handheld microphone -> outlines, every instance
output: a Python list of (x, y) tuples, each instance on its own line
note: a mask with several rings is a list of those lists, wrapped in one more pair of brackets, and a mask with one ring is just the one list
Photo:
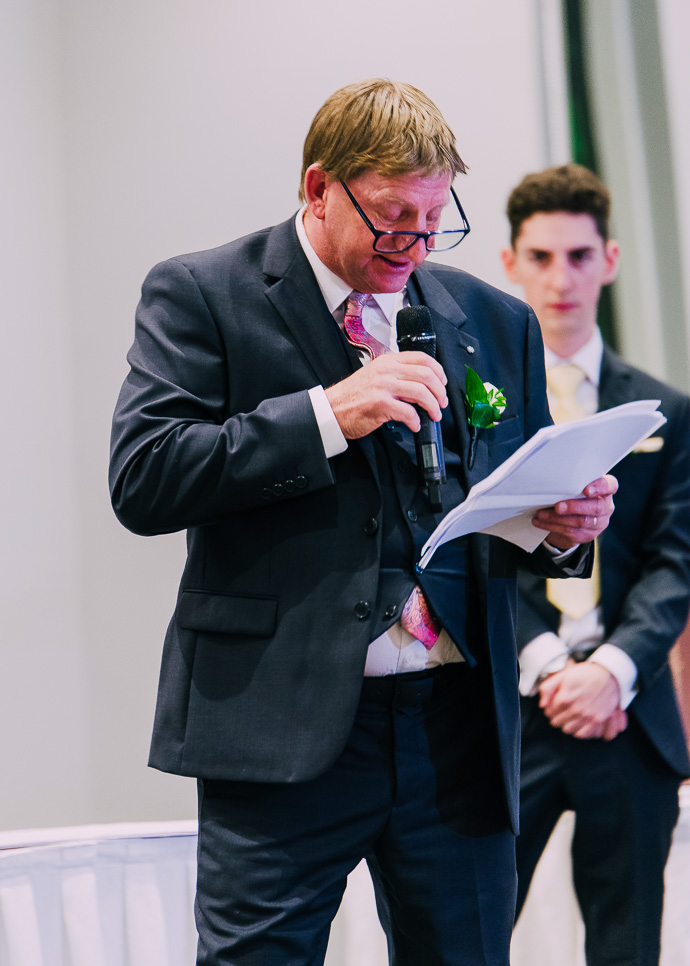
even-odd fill
[[(445, 463), (440, 422), (434, 422), (424, 408), (415, 407), (420, 417), (420, 430), (414, 434), (417, 461), (422, 481), (426, 487), (433, 512), (442, 512), (440, 485), (446, 482)], [(422, 351), (434, 358), (436, 357), (436, 337), (429, 309), (425, 306), (410, 306), (399, 310), (396, 319), (397, 343), (399, 351)]]

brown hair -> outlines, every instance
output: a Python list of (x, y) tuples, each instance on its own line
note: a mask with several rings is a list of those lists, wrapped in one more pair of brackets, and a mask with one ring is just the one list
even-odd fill
[(431, 175), (447, 171), (452, 177), (467, 170), (456, 149), (454, 136), (435, 104), (423, 93), (410, 85), (377, 78), (345, 86), (330, 96), (314, 117), (304, 144), (300, 191), (300, 200), (304, 201), (303, 187), (306, 169), (315, 162), (334, 179), (347, 181), (369, 168), (384, 176), (418, 171)]
[(514, 248), (524, 222), (534, 214), (561, 211), (576, 214), (587, 214), (591, 216), (604, 243), (608, 240), (608, 226), (611, 204), (610, 193), (604, 184), (592, 171), (578, 164), (570, 163), (526, 175), (509, 196), (506, 212), (511, 226), (511, 244)]

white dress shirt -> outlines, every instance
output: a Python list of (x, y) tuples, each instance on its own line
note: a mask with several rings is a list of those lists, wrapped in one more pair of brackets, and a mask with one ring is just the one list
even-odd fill
[[(417, 671), (448, 663), (458, 663), (464, 660), (446, 631), (442, 630), (437, 642), (429, 650), (397, 622), (369, 645), (365, 668), (365, 676), (382, 676), (390, 674)], [(299, 241), (311, 266), (327, 306), (338, 325), (342, 327), (346, 301), (353, 289), (337, 276), (319, 259), (307, 237), (303, 222), (304, 208), (296, 216), (296, 228)], [(379, 293), (371, 295), (363, 308), (362, 321), (365, 329), (393, 352), (397, 352), (395, 319), (399, 310), (408, 303), (406, 290), (395, 293)], [(318, 424), (327, 459), (347, 450), (347, 440), (343, 436), (322, 385), (308, 390)], [(364, 351), (359, 353), (362, 364), (370, 361), (369, 354)]]
[[(619, 648), (603, 641), (604, 632), (599, 606), (576, 620), (562, 613), (558, 634), (547, 632), (539, 635), (525, 646), (520, 655), (520, 692), (524, 695), (537, 694), (539, 678), (565, 667), (569, 653), (576, 650), (592, 650), (588, 660), (604, 666), (618, 681), (621, 693), (621, 707), (626, 709), (634, 697), (637, 669), (631, 658)], [(580, 367), (585, 373), (585, 378), (578, 391), (577, 400), (587, 412), (595, 412), (598, 405), (599, 379), (604, 342), (597, 327), (592, 336), (580, 350), (567, 359), (558, 356), (545, 346), (545, 362), (547, 371), (553, 365), (571, 363)], [(555, 398), (547, 391), (551, 408), (555, 405)]]

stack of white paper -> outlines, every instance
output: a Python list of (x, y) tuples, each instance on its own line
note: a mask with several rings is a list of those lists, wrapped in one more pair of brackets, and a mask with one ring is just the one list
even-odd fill
[(537, 509), (580, 496), (587, 484), (604, 475), (640, 442), (667, 420), (657, 409), (660, 400), (638, 400), (596, 414), (584, 419), (546, 427), (540, 430), (485, 479), (472, 487), (465, 501), (446, 515), (423, 547), (419, 568), (424, 569), (437, 548), (447, 541), (472, 532), (482, 532), (499, 536), (531, 552), (546, 538), (547, 532), (533, 527), (531, 520)]

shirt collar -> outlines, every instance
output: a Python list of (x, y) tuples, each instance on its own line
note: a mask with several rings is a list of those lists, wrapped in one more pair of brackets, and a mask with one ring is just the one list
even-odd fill
[(584, 371), (587, 379), (598, 388), (603, 350), (603, 340), (599, 328), (595, 327), (593, 334), (587, 342), (575, 353), (571, 357), (565, 358), (559, 356), (546, 346), (544, 347), (545, 357), (545, 365), (547, 370), (552, 366), (565, 363), (572, 363), (578, 366)]
[[(303, 221), (306, 206), (297, 213), (295, 223), (298, 238), (302, 248), (313, 270), (317, 282), (331, 314), (335, 312), (350, 295), (352, 288), (335, 274), (323, 263), (314, 250), (307, 236)], [(401, 302), (401, 293), (376, 293), (369, 296), (374, 299), (390, 324), (394, 325), (395, 317)]]

